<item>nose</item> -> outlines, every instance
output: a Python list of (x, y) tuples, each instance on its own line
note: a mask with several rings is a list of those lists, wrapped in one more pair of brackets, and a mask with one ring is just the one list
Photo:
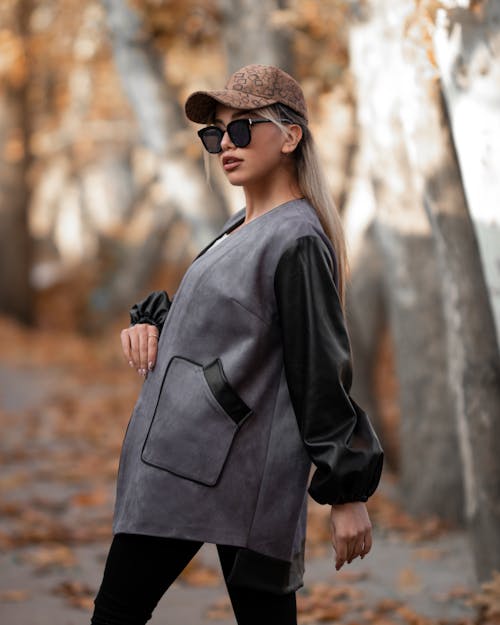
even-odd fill
[(229, 136), (229, 134), (226, 129), (222, 137), (221, 141), (221, 145), (222, 151), (233, 148), (235, 147), (231, 140)]

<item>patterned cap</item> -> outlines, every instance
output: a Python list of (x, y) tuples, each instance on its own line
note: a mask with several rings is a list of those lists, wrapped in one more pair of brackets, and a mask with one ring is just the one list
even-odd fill
[(210, 121), (214, 113), (216, 104), (220, 103), (232, 108), (247, 110), (258, 108), (277, 103), (284, 104), (299, 114), (307, 121), (307, 108), (303, 92), (297, 81), (279, 67), (253, 64), (237, 70), (229, 79), (223, 90), (205, 91), (197, 91), (189, 96), (185, 105), (185, 111), (188, 118), (196, 123), (206, 123)]

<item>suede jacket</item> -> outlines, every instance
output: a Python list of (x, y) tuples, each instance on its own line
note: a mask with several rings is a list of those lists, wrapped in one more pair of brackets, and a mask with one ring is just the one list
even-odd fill
[[(230, 235), (203, 250), (188, 269), (171, 303), (165, 293), (155, 293), (131, 310), (132, 322), (155, 323), (161, 330), (156, 368), (147, 376), (127, 429), (120, 461), (113, 531), (164, 536), (241, 546), (228, 582), (283, 593), (298, 589), (303, 583), (307, 492), (322, 505), (367, 500), (379, 484), (384, 453), (367, 415), (349, 394), (352, 378), (350, 345), (337, 290), (337, 265), (334, 251), (311, 205), (304, 198), (279, 205), (230, 234), (245, 218), (242, 210), (227, 222), (221, 234)], [(315, 469), (310, 481), (311, 461)]]

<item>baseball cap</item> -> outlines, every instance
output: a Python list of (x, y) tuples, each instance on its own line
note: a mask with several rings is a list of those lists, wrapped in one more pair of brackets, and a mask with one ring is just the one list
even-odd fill
[(279, 103), (284, 104), (307, 120), (307, 108), (303, 92), (297, 81), (283, 70), (275, 66), (252, 64), (244, 67), (234, 72), (222, 90), (196, 91), (188, 97), (185, 106), (185, 113), (190, 120), (199, 123), (207, 123), (213, 115), (216, 105), (220, 103), (235, 109), (249, 110)]

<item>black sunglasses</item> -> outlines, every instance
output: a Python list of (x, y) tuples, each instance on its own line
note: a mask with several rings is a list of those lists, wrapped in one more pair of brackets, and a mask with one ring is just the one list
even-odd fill
[[(251, 126), (255, 124), (271, 122), (271, 120), (265, 119), (256, 119), (244, 118), (231, 121), (226, 127), (226, 130), (232, 143), (237, 147), (242, 148), (248, 146), (251, 140)], [(217, 126), (211, 125), (199, 130), (198, 135), (207, 151), (214, 154), (222, 152), (221, 142), (224, 135), (225, 131)], [(280, 123), (292, 123), (288, 120), (280, 119)]]

